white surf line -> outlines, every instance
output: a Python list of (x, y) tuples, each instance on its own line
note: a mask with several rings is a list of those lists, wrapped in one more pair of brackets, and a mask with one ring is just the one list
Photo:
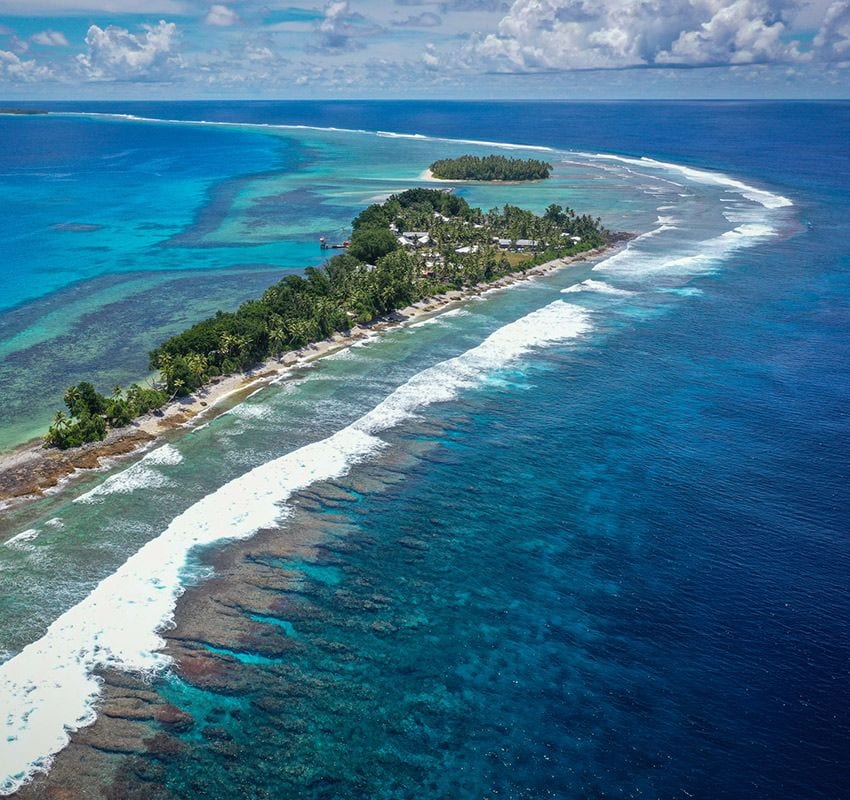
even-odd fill
[[(776, 229), (767, 223), (753, 221), (742, 225), (711, 238), (698, 242), (695, 248), (660, 254), (627, 248), (599, 262), (592, 267), (592, 271), (609, 272), (630, 277), (645, 276), (654, 272), (674, 271), (680, 273), (689, 272), (693, 274), (703, 273), (714, 265), (721, 262), (735, 251), (752, 246), (777, 234)], [(652, 237), (651, 232), (634, 240), (628, 244), (637, 244), (643, 239)]]
[(695, 182), (710, 185), (727, 187), (766, 208), (773, 209), (792, 206), (793, 202), (788, 198), (770, 191), (756, 187), (731, 177), (724, 173), (695, 168), (645, 157), (635, 158), (609, 154), (591, 153), (581, 153), (584, 157), (622, 163), (636, 166), (656, 168), (676, 172)]
[(166, 444), (147, 453), (137, 462), (123, 470), (107, 478), (103, 482), (87, 492), (75, 498), (72, 502), (89, 504), (101, 502), (111, 494), (130, 494), (140, 489), (166, 486), (170, 483), (165, 474), (155, 469), (150, 469), (151, 465), (175, 465), (181, 463), (183, 459), (182, 454), (172, 445)]
[(586, 292), (593, 292), (606, 295), (626, 297), (636, 295), (635, 291), (615, 287), (605, 282), (592, 279), (587, 279), (577, 284), (575, 284), (561, 290), (561, 294), (568, 294)]
[[(572, 163), (569, 158), (579, 157), (591, 160), (603, 160), (647, 168), (653, 168), (676, 172), (696, 182), (711, 185), (725, 186), (768, 208), (778, 208), (794, 205), (789, 198), (751, 185), (720, 172), (715, 172), (663, 161), (644, 156), (639, 158), (574, 150), (566, 150), (538, 145), (424, 135), (372, 130), (295, 124), (218, 121), (160, 118), (104, 112), (49, 112), (53, 116), (79, 117), (192, 126), (214, 126), (261, 132), (277, 130), (310, 130), (320, 132), (337, 132), (422, 141), (445, 142), (487, 147), (544, 152), (563, 156), (562, 163)], [(666, 180), (657, 176), (645, 175), (658, 180)]]
[(358, 134), (388, 138), (455, 143), (486, 147), (492, 147), (513, 150), (525, 150), (550, 153), (559, 152), (554, 148), (545, 146), (435, 136), (420, 134), (412, 134), (375, 130), (342, 128), (329, 126), (315, 126), (299, 124), (218, 121), (148, 117), (105, 112), (66, 112), (49, 112), (53, 116), (63, 116), (80, 117), (121, 121), (193, 126), (213, 126), (264, 132), (277, 130), (292, 131), (308, 131)]
[(435, 141), (467, 144), (476, 146), (501, 148), (519, 150), (526, 150), (550, 153), (555, 153), (559, 152), (557, 149), (545, 146), (514, 143), (498, 142), (486, 140), (462, 139), (426, 135), (422, 134), (409, 134), (380, 131), (376, 131), (375, 134), (384, 138), (390, 138), (407, 139), (423, 141)]
[(100, 688), (95, 671), (104, 668), (147, 673), (167, 667), (160, 632), (170, 624), (182, 583), (187, 556), (194, 548), (233, 539), (248, 538), (262, 528), (278, 525), (290, 510), (284, 503), (296, 492), (316, 482), (342, 476), (352, 467), (387, 445), (377, 435), (410, 418), (428, 405), (453, 399), (462, 389), (480, 384), (482, 378), (536, 348), (576, 338), (591, 329), (588, 311), (558, 300), (495, 331), (478, 346), (416, 374), (358, 420), (333, 435), (261, 465), (217, 489), (178, 515), (158, 537), (148, 542), (79, 603), (56, 619), (42, 636), (0, 667), (0, 794), (11, 794), (38, 772), (48, 770), (53, 756), (68, 744), (69, 732), (92, 723), (97, 716), (94, 707)]
[(5, 546), (14, 548), (21, 544), (32, 540), (38, 537), (41, 532), (37, 529), (28, 529), (3, 542)]

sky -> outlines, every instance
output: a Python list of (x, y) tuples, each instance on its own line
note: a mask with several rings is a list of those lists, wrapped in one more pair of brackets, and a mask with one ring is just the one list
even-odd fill
[(8, 99), (371, 98), (584, 99), (678, 98), (850, 98), (850, 0), (471, 0), (339, 0), (293, 5), (285, 0), (232, 0), (216, 4), (204, 0), (0, 0), (0, 98)]

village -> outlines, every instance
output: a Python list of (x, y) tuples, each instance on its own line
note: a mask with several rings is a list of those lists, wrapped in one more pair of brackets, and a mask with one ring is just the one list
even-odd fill
[[(541, 216), (509, 204), (486, 212), (470, 206), (450, 189), (412, 189), (394, 196), (383, 204), (371, 206), (354, 220), (352, 238), (332, 245), (324, 237), (320, 241), (321, 248), (345, 250), (359, 260), (367, 271), (374, 270), (377, 259), (395, 249), (405, 252), (417, 266), (419, 275), (424, 278), (452, 278), (480, 261), (503, 261), (512, 268), (535, 262), (541, 257), (550, 258), (569, 254), (598, 244), (604, 235), (598, 221), (556, 204), (551, 204)], [(360, 246), (364, 240), (381, 243), (378, 248)]]

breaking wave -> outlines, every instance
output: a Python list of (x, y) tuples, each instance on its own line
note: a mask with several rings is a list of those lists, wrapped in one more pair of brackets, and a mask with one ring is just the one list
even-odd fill
[(607, 295), (616, 296), (633, 296), (635, 292), (628, 290), (614, 287), (607, 283), (592, 279), (588, 279), (578, 284), (576, 284), (561, 290), (561, 293), (568, 294), (586, 292), (594, 292)]
[[(42, 637), (0, 666), (0, 741), (0, 794), (14, 791), (36, 772), (48, 769), (53, 755), (67, 745), (69, 732), (94, 722), (99, 684), (94, 672), (102, 667), (146, 673), (168, 666), (159, 632), (169, 624), (182, 583), (187, 556), (193, 548), (225, 540), (249, 537), (262, 528), (277, 524), (289, 513), (285, 503), (294, 493), (318, 481), (341, 477), (353, 466), (387, 445), (378, 436), (431, 404), (446, 401), (532, 349), (579, 336), (590, 329), (589, 312), (559, 300), (495, 331), (477, 347), (418, 373), (354, 423), (332, 435), (262, 465), (225, 484), (178, 515), (158, 537), (148, 542), (84, 599), (53, 622)], [(104, 482), (98, 490), (138, 484), (140, 470), (150, 479), (144, 461)]]

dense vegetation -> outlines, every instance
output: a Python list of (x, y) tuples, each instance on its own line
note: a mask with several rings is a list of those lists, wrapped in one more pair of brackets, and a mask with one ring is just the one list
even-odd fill
[(63, 449), (103, 439), (108, 428), (123, 427), (139, 416), (162, 407), (169, 398), (165, 391), (158, 388), (144, 387), (134, 384), (125, 392), (117, 385), (110, 397), (98, 393), (90, 382), (82, 382), (67, 389), (64, 396), (64, 401), (69, 413), (58, 411), (45, 438), (45, 443)]
[(540, 160), (512, 158), (499, 155), (490, 155), (482, 157), (470, 155), (465, 155), (457, 158), (437, 160), (429, 168), (434, 177), (451, 180), (510, 181), (524, 181), (545, 179), (549, 177), (552, 168), (551, 164)]
[[(412, 189), (390, 197), (386, 202), (367, 207), (354, 221), (349, 252), (333, 257), (321, 267), (308, 267), (303, 275), (289, 275), (266, 290), (261, 298), (245, 302), (235, 312), (221, 312), (170, 338), (150, 353), (150, 367), (159, 372), (160, 380), (154, 388), (131, 387), (125, 394), (118, 389), (109, 397), (100, 394), (87, 381), (66, 391), (65, 402), (71, 417), (59, 412), (45, 439), (47, 444), (63, 448), (102, 439), (108, 428), (126, 425), (135, 417), (160, 407), (170, 398), (191, 393), (214, 377), (247, 369), (272, 356), (307, 345), (443, 291), (475, 285), (533, 265), (600, 246), (611, 240), (599, 220), (553, 204), (540, 216), (511, 205), (483, 212), (452, 193), (429, 189)], [(423, 234), (414, 244), (402, 234), (413, 231)]]

